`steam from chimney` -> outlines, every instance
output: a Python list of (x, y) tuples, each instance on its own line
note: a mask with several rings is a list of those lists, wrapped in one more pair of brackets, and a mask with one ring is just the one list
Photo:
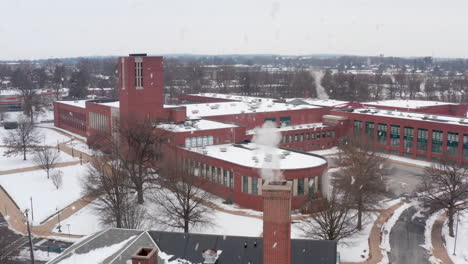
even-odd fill
[(259, 160), (263, 162), (261, 167), (260, 174), (265, 181), (277, 181), (282, 180), (283, 176), (280, 170), (280, 162), (281, 160), (280, 153), (276, 153), (275, 149), (281, 141), (281, 134), (276, 127), (275, 123), (270, 121), (266, 121), (262, 127), (257, 129), (257, 132), (254, 136), (252, 141), (258, 146), (257, 153), (265, 158)]
[(315, 82), (316, 90), (318, 99), (329, 99), (329, 97), (325, 89), (321, 84), (321, 81), (324, 75), (325, 74), (321, 71), (311, 71), (312, 76), (313, 75)]

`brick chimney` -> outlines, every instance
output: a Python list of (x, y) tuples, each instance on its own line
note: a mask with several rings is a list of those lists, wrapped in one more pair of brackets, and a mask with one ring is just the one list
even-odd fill
[(158, 264), (158, 250), (155, 248), (140, 248), (132, 257), (132, 264)]
[(291, 218), (290, 214), (291, 210), (291, 183), (286, 181), (276, 181), (272, 182), (266, 181), (262, 187), (263, 205), (263, 263), (274, 264), (291, 264)]

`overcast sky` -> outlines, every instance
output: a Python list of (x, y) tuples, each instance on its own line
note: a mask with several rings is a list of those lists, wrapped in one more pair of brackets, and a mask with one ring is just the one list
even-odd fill
[(257, 0), (109, 0), (0, 0), (0, 59), (28, 59), (104, 55), (125, 55), (129, 53), (144, 52), (151, 54), (184, 53), (207, 54), (240, 54), (269, 53), (293, 55), (310, 54), (336, 54), (406, 56), (468, 57), (468, 0), (462, 0), (290, 0), (285, 1)]

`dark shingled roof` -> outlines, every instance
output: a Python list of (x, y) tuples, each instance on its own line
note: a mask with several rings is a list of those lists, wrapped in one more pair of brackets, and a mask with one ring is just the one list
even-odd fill
[[(207, 249), (212, 249), (221, 250), (222, 252), (217, 261), (218, 264), (234, 264), (251, 263), (249, 264), (263, 263), (263, 239), (254, 237), (225, 236), (200, 234), (191, 234), (157, 231), (147, 231), (161, 250), (167, 254), (174, 255), (174, 259), (179, 258), (187, 260), (196, 263), (203, 263), (202, 252)], [(337, 245), (336, 241), (323, 241), (300, 239), (291, 239), (291, 263), (296, 264), (304, 264), (308, 263), (321, 264), (336, 264), (337, 254)]]

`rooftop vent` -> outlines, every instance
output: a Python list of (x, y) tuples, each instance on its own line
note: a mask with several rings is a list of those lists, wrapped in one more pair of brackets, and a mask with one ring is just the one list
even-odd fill
[(218, 254), (216, 250), (214, 249), (208, 249), (204, 251), (203, 251), (202, 255), (204, 259), (204, 264), (212, 264), (216, 263), (218, 256)]
[(200, 113), (198, 112), (200, 111), (196, 109), (191, 111), (194, 115), (195, 114)]
[(225, 147), (221, 147), (220, 150), (222, 152), (227, 152), (227, 148)]
[(273, 156), (272, 154), (266, 154), (264, 158), (264, 161), (267, 162), (272, 162)]
[(210, 108), (213, 109), (219, 109), (220, 105), (218, 104), (213, 104), (215, 105), (211, 105)]
[(208, 154), (208, 151), (206, 150), (202, 150), (202, 152), (204, 155)]

